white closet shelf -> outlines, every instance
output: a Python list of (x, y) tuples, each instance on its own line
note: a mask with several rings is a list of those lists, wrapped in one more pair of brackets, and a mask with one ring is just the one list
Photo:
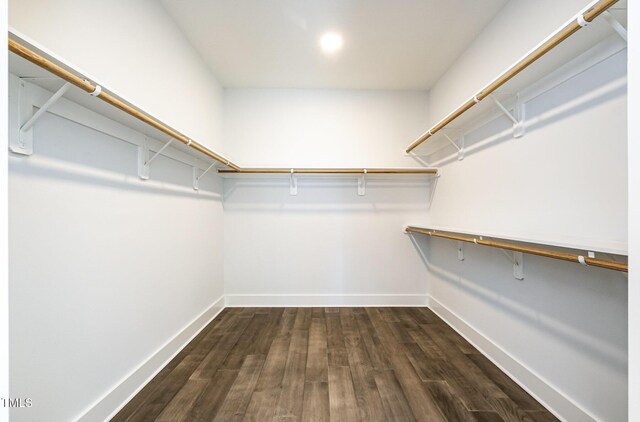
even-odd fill
[(175, 140), (173, 147), (201, 159), (213, 160), (223, 165), (227, 165), (233, 168), (240, 168), (227, 159), (163, 123), (121, 95), (101, 84), (89, 81), (94, 80), (65, 61), (43, 47), (12, 30), (9, 34), (9, 50), (14, 53), (9, 56), (9, 71), (23, 80), (46, 89), (56, 91), (64, 81), (76, 87), (65, 92), (64, 97), (83, 107), (140, 132), (154, 139), (167, 141)]
[(428, 228), (409, 225), (408, 228), (412, 228), (424, 230), (430, 230), (445, 233), (455, 233), (472, 236), (477, 236), (490, 239), (498, 239), (517, 242), (583, 251), (591, 251), (615, 255), (627, 256), (628, 252), (627, 241), (604, 241), (600, 239), (569, 236), (556, 236), (552, 239), (544, 236), (531, 234), (512, 234), (488, 230), (489, 231), (482, 230), (481, 233), (467, 229), (448, 226), (429, 225)]
[[(540, 247), (540, 244), (536, 245), (524, 245), (511, 242), (504, 242), (505, 238), (497, 239), (488, 239), (484, 236), (473, 234), (469, 236), (462, 235), (458, 233), (444, 232), (430, 228), (416, 227), (410, 226), (405, 229), (405, 233), (424, 235), (458, 241), (458, 259), (462, 261), (465, 260), (463, 243), (469, 243), (501, 249), (503, 252), (508, 251), (513, 251), (513, 258), (507, 254), (513, 263), (514, 278), (521, 280), (524, 279), (524, 254), (536, 255), (548, 258), (578, 263), (584, 266), (590, 266), (628, 273), (628, 263), (609, 259), (600, 258), (595, 256), (596, 251), (590, 250), (586, 256), (570, 252), (556, 250)], [(543, 243), (542, 246), (548, 246)]]
[(254, 169), (244, 169), (240, 172), (219, 168), (218, 173), (222, 178), (242, 180), (289, 182), (291, 195), (298, 195), (298, 180), (304, 180), (311, 184), (319, 184), (337, 186), (346, 181), (357, 180), (357, 193), (361, 196), (366, 195), (367, 184), (370, 183), (375, 186), (395, 187), (404, 186), (426, 186), (432, 183), (431, 181), (439, 176), (437, 170), (420, 168), (411, 169), (377, 168), (370, 169), (348, 168), (319, 169), (307, 168), (290, 169), (278, 168), (258, 168)]
[[(448, 146), (452, 147), (452, 151), (460, 150), (460, 159), (464, 153), (464, 135), (499, 117), (509, 114), (514, 126), (514, 137), (522, 136), (525, 128), (524, 104), (626, 48), (626, 0), (599, 0), (593, 2), (565, 24), (551, 34), (531, 50), (525, 56), (509, 67), (458, 107), (441, 119), (406, 149), (406, 153), (418, 156), (429, 156)], [(578, 20), (592, 8), (604, 7), (603, 13), (598, 15), (585, 27), (579, 27)], [(530, 59), (546, 47), (555, 42), (559, 43), (530, 63)]]
[[(144, 179), (149, 178), (149, 164), (170, 146), (175, 149), (200, 159), (215, 162), (205, 167), (205, 173), (212, 168), (218, 168), (219, 174), (234, 177), (245, 174), (260, 176), (278, 174), (297, 176), (303, 174), (341, 175), (352, 174), (360, 177), (377, 174), (394, 175), (437, 175), (437, 169), (429, 168), (362, 168), (354, 169), (334, 168), (312, 169), (273, 169), (243, 168), (163, 123), (120, 95), (97, 83), (89, 81), (87, 76), (42, 47), (14, 32), (9, 32), (9, 50), (14, 53), (9, 56), (9, 68), (11, 73), (20, 77), (22, 86), (35, 85), (40, 91), (40, 98), (44, 89), (55, 93), (47, 100), (34, 105), (41, 109), (35, 114), (31, 113), (32, 105), (26, 103), (19, 106), (21, 114), (16, 121), (17, 128), (12, 128), (11, 145), (12, 151), (25, 155), (30, 155), (33, 149), (23, 147), (24, 131), (47, 107), (54, 107), (54, 103), (64, 97), (86, 109), (133, 129), (155, 140), (157, 145), (150, 146), (145, 143), (139, 153), (139, 176)], [(198, 182), (204, 173), (197, 172), (194, 166), (194, 189), (198, 188)], [(364, 189), (364, 180), (360, 183)], [(15, 97), (21, 97), (19, 93)]]
[(218, 169), (219, 176), (226, 178), (251, 178), (262, 177), (267, 174), (270, 177), (288, 177), (292, 174), (298, 176), (304, 175), (313, 176), (365, 176), (370, 177), (391, 176), (438, 176), (438, 170), (430, 168), (331, 168), (295, 168), (291, 169), (285, 168), (243, 168), (242, 171), (235, 171), (227, 169)]

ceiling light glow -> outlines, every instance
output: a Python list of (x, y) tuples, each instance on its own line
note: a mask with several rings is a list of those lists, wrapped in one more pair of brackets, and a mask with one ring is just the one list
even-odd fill
[(320, 46), (325, 53), (333, 53), (341, 49), (343, 44), (343, 40), (341, 35), (337, 33), (333, 32), (329, 32), (322, 35), (320, 39)]

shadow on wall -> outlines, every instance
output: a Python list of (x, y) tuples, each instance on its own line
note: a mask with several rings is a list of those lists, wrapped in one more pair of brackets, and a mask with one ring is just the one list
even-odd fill
[(409, 178), (405, 176), (390, 175), (386, 180), (373, 178), (367, 179), (365, 196), (359, 196), (357, 190), (357, 177), (311, 176), (302, 175), (297, 180), (297, 195), (290, 195), (289, 177), (258, 179), (225, 179), (224, 185), (225, 208), (259, 212), (280, 211), (299, 212), (356, 212), (416, 210), (426, 212), (433, 196), (437, 178), (430, 175), (426, 176)]
[(202, 178), (199, 191), (195, 191), (192, 186), (192, 167), (164, 156), (159, 156), (151, 165), (150, 179), (144, 182), (137, 177), (137, 147), (87, 127), (50, 114), (45, 114), (38, 122), (34, 130), (34, 154), (28, 157), (10, 154), (9, 167), (10, 172), (24, 177), (41, 178), (53, 178), (72, 183), (80, 183), (108, 188), (133, 191), (137, 193), (156, 194), (187, 197), (196, 199), (221, 201), (222, 181), (213, 173)]
[[(525, 134), (539, 130), (604, 103), (626, 95), (627, 86), (626, 79), (626, 49), (616, 54), (609, 59), (566, 81), (554, 88), (526, 103)], [(511, 121), (503, 114), (479, 128), (465, 135), (465, 156), (472, 155), (502, 143), (513, 139), (513, 133)], [(447, 147), (428, 156), (428, 160), (413, 155), (414, 159), (424, 165), (444, 166), (457, 160), (457, 154), (452, 154), (451, 148)], [(477, 119), (482, 122), (482, 115)]]
[[(525, 280), (516, 280), (512, 274), (512, 263), (499, 250), (465, 243), (465, 260), (460, 262), (457, 258), (457, 242), (417, 235), (411, 235), (414, 245), (431, 274), (429, 290), (430, 296), (436, 290), (446, 297), (434, 297), (456, 313), (460, 312), (455, 303), (457, 299), (479, 301), (501, 314), (501, 318), (517, 318), (523, 330), (532, 329), (543, 332), (580, 353), (587, 352), (623, 376), (627, 373), (626, 298), (628, 276), (623, 273), (525, 254)], [(473, 327), (482, 333), (483, 328)], [(442, 283), (439, 288), (433, 283)]]

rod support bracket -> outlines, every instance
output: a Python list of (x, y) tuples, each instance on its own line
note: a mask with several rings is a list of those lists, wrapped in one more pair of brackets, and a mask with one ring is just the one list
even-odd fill
[(192, 175), (192, 181), (193, 189), (197, 191), (199, 190), (199, 180), (208, 172), (214, 167), (216, 163), (214, 162), (206, 169), (199, 175), (198, 174), (198, 168), (194, 166), (193, 168)]
[(607, 22), (618, 35), (627, 43), (627, 31), (621, 23), (608, 11), (604, 11), (602, 14), (604, 18)]
[(102, 87), (96, 83), (94, 91), (90, 92), (89, 94), (94, 97), (98, 97), (101, 93), (102, 91)]
[(525, 132), (524, 121), (525, 123), (525, 103), (521, 101), (520, 102), (519, 93), (516, 97), (516, 102), (513, 108), (513, 112), (514, 113), (510, 112), (493, 94), (489, 96), (500, 110), (512, 121), (513, 125), (513, 138), (519, 138), (523, 136)]
[(199, 183), (198, 170), (196, 166), (192, 167), (192, 186), (195, 191), (198, 191), (199, 189)]
[(520, 280), (524, 280), (524, 256), (523, 252), (513, 252), (513, 274), (516, 279)]
[(513, 255), (509, 254), (506, 250), (500, 249), (505, 256), (512, 262), (513, 266), (513, 277), (519, 280), (524, 280), (524, 256), (523, 252), (513, 251)]
[(145, 138), (143, 144), (138, 146), (137, 150), (138, 154), (137, 168), (138, 170), (138, 177), (142, 180), (149, 180), (150, 166), (148, 165), (149, 153), (148, 141), (146, 137)]
[(141, 179), (146, 180), (149, 178), (150, 170), (150, 166), (151, 162), (155, 160), (163, 151), (171, 145), (174, 140), (173, 137), (165, 144), (149, 159), (149, 149), (148, 140), (145, 136), (145, 138), (143, 145), (138, 147), (138, 175)]
[(296, 196), (298, 192), (297, 178), (295, 175), (294, 169), (290, 169), (290, 195), (292, 196)]
[(589, 23), (589, 22), (585, 20), (583, 15), (581, 14), (579, 14), (576, 19), (576, 21), (580, 27), (586, 27)]
[(458, 161), (462, 161), (464, 158), (464, 150), (465, 142), (464, 135), (461, 135), (458, 139), (458, 143), (454, 142), (446, 133), (443, 133), (444, 137), (448, 140), (448, 142), (456, 148), (457, 152), (457, 157)]
[(457, 250), (458, 256), (458, 260), (460, 261), (464, 261), (465, 257), (464, 256), (464, 242), (462, 241), (458, 241)]
[(367, 169), (363, 169), (363, 174), (358, 176), (358, 196), (362, 196), (366, 195), (366, 179)]
[(10, 137), (9, 148), (11, 152), (23, 155), (32, 155), (33, 151), (33, 128), (35, 124), (71, 87), (71, 83), (67, 82), (52, 95), (46, 102), (41, 105), (37, 111), (33, 111), (34, 105), (25, 82), (20, 80), (17, 87), (9, 88), (13, 91), (13, 96), (17, 98), (18, 113), (17, 120), (18, 129), (16, 134)]
[(513, 126), (513, 137), (518, 138), (522, 137), (525, 133), (525, 115), (526, 107), (525, 103), (520, 100), (519, 95), (517, 95), (516, 99), (516, 103), (514, 107), (514, 111), (515, 117), (517, 121)]

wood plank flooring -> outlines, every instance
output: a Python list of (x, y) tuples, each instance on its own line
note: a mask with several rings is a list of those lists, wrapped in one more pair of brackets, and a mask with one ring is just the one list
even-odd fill
[(480, 421), (510, 422), (515, 421), (553, 421), (557, 419), (446, 324), (427, 308), (227, 308), (190, 343), (111, 420), (118, 422), (151, 421), (319, 421)]

